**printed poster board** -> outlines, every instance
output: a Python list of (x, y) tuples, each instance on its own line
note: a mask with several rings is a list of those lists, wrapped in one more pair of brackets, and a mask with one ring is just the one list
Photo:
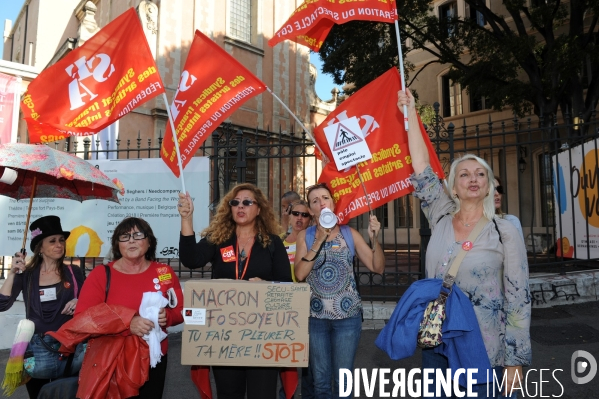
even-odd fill
[[(132, 216), (143, 218), (149, 223), (158, 241), (156, 257), (161, 258), (178, 258), (178, 250), (180, 226), (180, 217), (177, 209), (178, 193), (182, 190), (180, 181), (159, 158), (147, 159), (109, 160), (90, 160), (89, 162), (104, 172), (110, 179), (117, 178), (124, 184), (125, 194), (118, 194), (120, 204), (104, 200), (94, 200), (79, 202), (72, 200), (48, 198), (34, 198), (32, 208), (30, 223), (40, 217), (50, 215), (60, 216), (62, 228), (71, 233), (66, 246), (67, 256), (88, 257), (104, 257), (110, 247), (110, 239), (115, 228), (125, 217)], [(29, 199), (16, 200), (0, 195), (0, 256), (10, 256), (20, 250), (26, 221)], [(194, 229), (199, 232), (209, 224), (209, 159), (205, 157), (194, 157), (184, 170), (186, 187), (194, 201)], [(32, 237), (28, 234), (26, 248), (30, 256), (29, 243)]]
[(567, 258), (590, 259), (599, 258), (599, 178), (599, 143), (593, 140), (552, 156), (554, 172), (553, 179), (555, 198), (556, 242), (557, 256), (563, 256)]
[(310, 300), (310, 289), (307, 283), (250, 282), (241, 280), (216, 279), (214, 280), (186, 281), (184, 293), (184, 329), (182, 337), (182, 347), (181, 364), (186, 365), (205, 365), (307, 367), (309, 339), (308, 332), (308, 323)]

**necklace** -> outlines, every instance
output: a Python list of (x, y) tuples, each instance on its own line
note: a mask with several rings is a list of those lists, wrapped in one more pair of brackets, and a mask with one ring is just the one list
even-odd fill
[[(242, 261), (247, 257), (246, 254), (245, 248), (249, 241), (255, 237), (253, 236), (249, 236), (245, 241), (243, 245), (239, 245), (241, 246), (241, 251), (239, 255)], [(240, 238), (238, 235), (238, 243), (240, 239)]]
[(461, 215), (459, 218), (458, 216), (458, 219), (462, 225), (466, 227), (471, 227), (476, 221), (477, 223), (480, 218), (477, 220), (470, 223), (466, 223), (461, 219)]

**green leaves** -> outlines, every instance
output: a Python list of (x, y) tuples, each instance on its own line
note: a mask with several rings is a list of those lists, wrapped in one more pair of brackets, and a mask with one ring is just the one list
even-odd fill
[[(494, 109), (499, 110), (509, 106), (520, 116), (533, 111), (539, 115), (555, 115), (560, 107), (563, 113), (567, 106), (569, 113), (582, 114), (585, 119), (596, 108), (599, 97), (599, 36), (597, 32), (599, 0), (575, 0), (568, 2), (553, 0), (506, 0), (502, 2), (491, 2), (491, 9), (484, 0), (465, 0), (467, 14), (446, 2), (434, 10), (428, 0), (397, 1), (404, 57), (417, 61), (419, 79), (424, 78), (432, 56), (439, 62), (450, 66), (450, 77), (470, 93), (486, 97)], [(394, 25), (362, 21), (355, 21), (334, 27), (322, 47), (320, 54), (324, 64), (323, 71), (333, 74), (336, 85), (349, 84), (345, 94), (353, 93), (399, 62)], [(406, 72), (412, 71), (415, 66), (407, 62), (405, 66)], [(421, 50), (425, 55), (409, 50)]]

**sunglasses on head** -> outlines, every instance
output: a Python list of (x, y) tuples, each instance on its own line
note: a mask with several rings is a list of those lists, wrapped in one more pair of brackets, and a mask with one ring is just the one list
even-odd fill
[(310, 214), (307, 212), (291, 211), (291, 214), (296, 217), (301, 215), (302, 217), (306, 218), (310, 217)]
[(252, 206), (255, 202), (256, 201), (244, 199), (243, 201), (240, 201), (236, 199), (234, 199), (229, 201), (229, 205), (235, 207), (240, 205), (241, 204), (244, 206)]
[(504, 194), (503, 189), (504, 188), (500, 185), (499, 184), (496, 188), (495, 186), (495, 191), (500, 194)]

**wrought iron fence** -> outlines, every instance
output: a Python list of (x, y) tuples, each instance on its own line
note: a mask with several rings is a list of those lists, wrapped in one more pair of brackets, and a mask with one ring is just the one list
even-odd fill
[[(584, 142), (596, 140), (599, 135), (599, 128), (594, 114), (590, 121), (570, 120), (568, 115), (560, 126), (554, 121), (514, 118), (510, 123), (490, 121), (483, 125), (468, 126), (464, 123), (457, 129), (453, 123), (446, 124), (439, 114), (439, 106), (435, 104), (436, 118), (425, 128), (446, 172), (454, 158), (467, 152), (476, 154), (487, 161), (496, 173), (502, 177), (504, 186), (503, 211), (517, 214), (521, 220), (529, 254), (530, 271), (561, 273), (587, 268), (597, 268), (598, 263), (589, 242), (585, 259), (572, 259), (555, 247), (556, 239), (563, 236), (561, 230), (556, 231), (556, 224), (562, 227), (573, 221), (561, 220), (561, 214), (555, 215), (553, 159), (556, 154), (565, 151), (570, 155), (571, 149)], [(223, 123), (211, 136), (198, 151), (199, 155), (210, 157), (211, 177), (209, 184), (211, 195), (211, 211), (215, 210), (221, 198), (237, 182), (251, 182), (261, 188), (270, 199), (276, 214), (280, 214), (280, 199), (285, 192), (292, 190), (303, 196), (306, 187), (315, 182), (322, 168), (315, 155), (313, 144), (301, 133), (252, 129)], [(430, 230), (416, 200), (410, 196), (393, 201), (376, 210), (383, 227), (380, 236), (385, 251), (386, 267), (382, 275), (373, 274), (357, 260), (354, 267), (361, 294), (364, 300), (396, 301), (410, 284), (423, 276), (425, 256)], [(158, 158), (162, 139), (143, 139), (139, 136), (134, 140), (118, 140), (105, 146), (109, 150), (92, 150), (92, 139), (75, 140), (53, 145), (59, 149), (90, 159), (114, 156), (119, 159)], [(596, 155), (590, 171), (582, 189), (586, 197), (595, 199), (594, 205), (599, 221), (599, 163)], [(177, 259), (159, 259), (175, 268), (181, 278), (210, 278), (210, 266), (200, 270), (189, 270), (179, 263)], [(71, 258), (69, 262), (91, 268), (102, 262), (100, 258)], [(366, 235), (367, 217), (361, 216), (351, 220), (350, 225)]]

